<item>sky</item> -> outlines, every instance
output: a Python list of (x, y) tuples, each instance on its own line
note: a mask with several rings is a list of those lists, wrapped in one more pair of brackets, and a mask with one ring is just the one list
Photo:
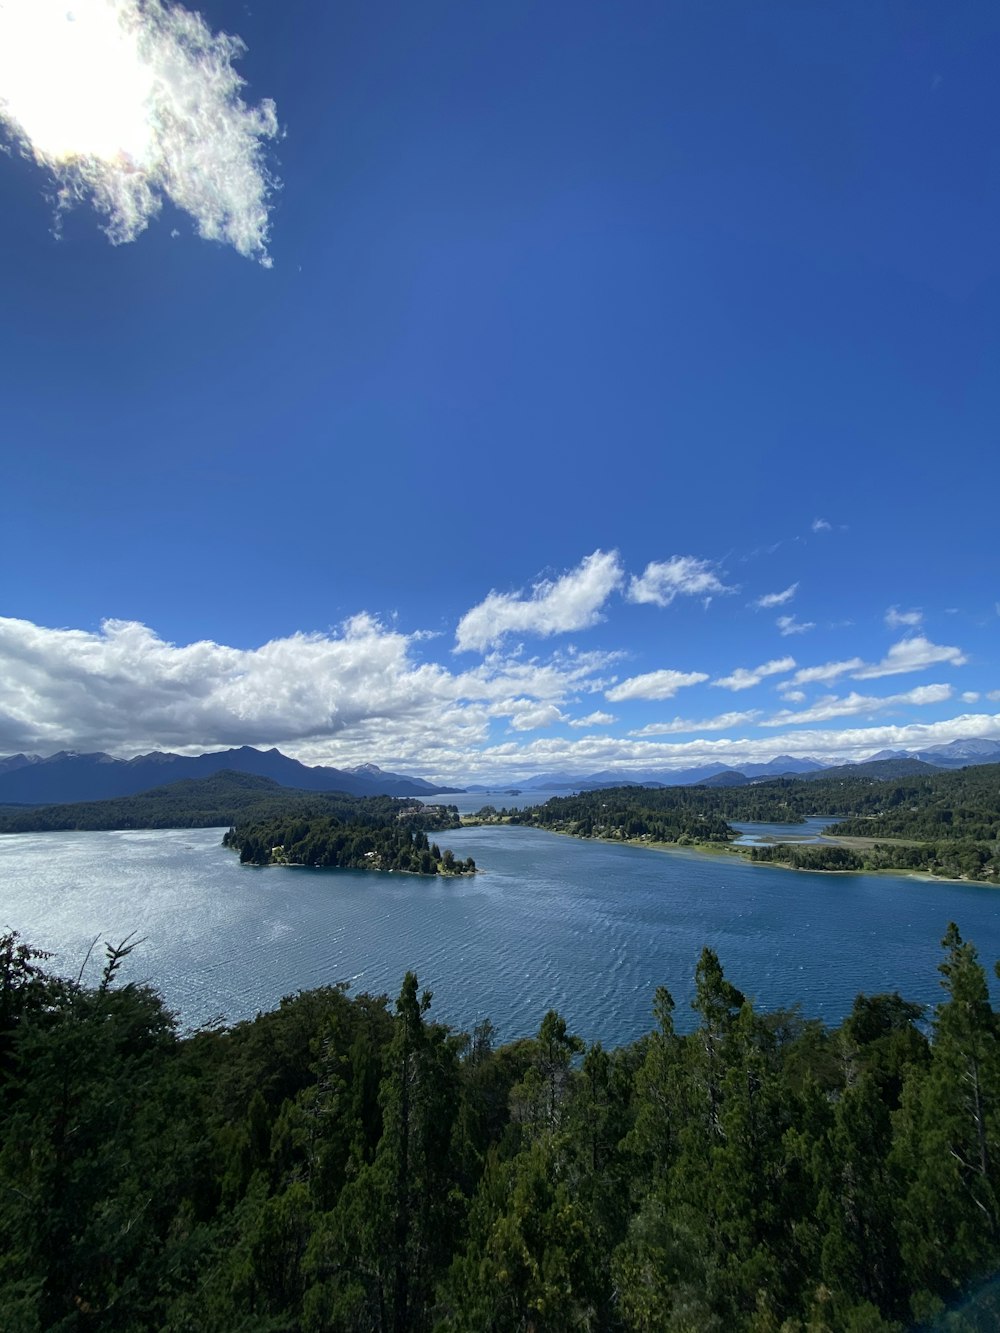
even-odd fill
[(0, 548), (0, 754), (103, 750), (117, 755), (271, 744), (308, 763), (377, 765), (450, 783), (766, 761), (781, 754), (832, 761), (1000, 734), (1000, 581), (996, 545), (1000, 322), (1000, 10), (993, 2), (576, 3), (208, 3), (186, 9), (149, 0), (0, 0), (0, 352), (3, 394)]

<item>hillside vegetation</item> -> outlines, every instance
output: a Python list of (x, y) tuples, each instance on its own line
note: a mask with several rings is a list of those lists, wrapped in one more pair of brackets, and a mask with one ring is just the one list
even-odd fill
[(983, 765), (960, 770), (884, 778), (844, 769), (831, 776), (762, 780), (749, 785), (648, 789), (631, 786), (584, 792), (523, 810), (482, 811), (482, 819), (525, 824), (584, 837), (652, 843), (731, 843), (737, 835), (731, 821), (798, 823), (809, 817), (830, 817), (829, 837), (863, 840), (862, 846), (776, 844), (748, 850), (753, 860), (777, 862), (802, 869), (871, 870), (897, 869), (925, 871), (943, 876), (1000, 881), (1000, 766)]
[(1000, 1312), (993, 1288), (978, 1302), (969, 1295), (1000, 1266), (1000, 1028), (975, 951), (952, 925), (943, 940), (942, 997), (927, 1032), (920, 1008), (895, 994), (857, 997), (851, 1015), (835, 1030), (793, 1012), (760, 1013), (727, 977), (711, 949), (697, 961), (692, 1009), (677, 1022), (669, 991), (656, 991), (652, 1032), (618, 1051), (583, 1045), (554, 1010), (542, 1017), (536, 1037), (498, 1046), (488, 1020), (467, 1036), (433, 1020), (415, 975), (407, 974), (396, 1003), (332, 986), (292, 996), (254, 1021), (182, 1036), (154, 990), (117, 981), (130, 944), (111, 949), (96, 985), (61, 979), (13, 935), (0, 938), (0, 1310), (10, 1333), (92, 1329), (105, 1333), (327, 1333), (439, 1333), (695, 1330), (711, 1333), (880, 1333), (930, 1327), (949, 1303), (963, 1304), (955, 1330), (996, 1328)]

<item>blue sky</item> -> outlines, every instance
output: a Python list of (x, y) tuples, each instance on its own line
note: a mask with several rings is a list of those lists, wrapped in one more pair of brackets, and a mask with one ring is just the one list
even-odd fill
[(0, 17), (0, 105), (11, 153), (0, 158), (4, 502), (0, 542), (0, 753), (274, 745), (311, 763), (375, 763), (452, 781), (759, 760), (781, 753), (840, 758), (1000, 733), (1000, 597), (995, 540), (1000, 186), (1000, 13), (994, 4), (333, 4), (204, 4), (192, 15), (133, 0), (8, 0)]

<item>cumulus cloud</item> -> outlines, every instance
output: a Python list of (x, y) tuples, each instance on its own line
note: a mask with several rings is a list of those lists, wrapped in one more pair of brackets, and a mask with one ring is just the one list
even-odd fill
[(576, 728), (587, 728), (595, 726), (606, 726), (614, 724), (618, 719), (615, 715), (598, 710), (583, 717), (570, 720), (569, 726)]
[(461, 618), (456, 631), (456, 651), (482, 651), (501, 642), (506, 635), (525, 632), (541, 637), (588, 628), (601, 619), (600, 611), (611, 594), (622, 584), (623, 572), (618, 553), (597, 550), (584, 559), (579, 566), (554, 581), (542, 580), (533, 585), (531, 594), (490, 592), (483, 602), (472, 608)]
[(915, 627), (922, 623), (924, 613), (919, 609), (914, 609), (907, 611), (900, 611), (898, 607), (894, 606), (888, 609), (885, 614), (885, 624), (891, 629), (897, 629), (903, 627)]
[(307, 762), (346, 764), (374, 760), (385, 766), (417, 763), (434, 773), (459, 773), (465, 756), (488, 739), (492, 718), (509, 717), (515, 730), (528, 730), (561, 719), (564, 700), (604, 688), (608, 655), (559, 653), (544, 662), (491, 655), (471, 670), (453, 674), (440, 664), (417, 661), (415, 641), (363, 614), (351, 618), (337, 633), (296, 634), (244, 650), (208, 641), (176, 646), (142, 624), (109, 619), (98, 632), (44, 628), (22, 620), (0, 618), (0, 754), (24, 750), (45, 753), (68, 747), (129, 755), (148, 749), (201, 750), (240, 744), (277, 745)]
[(782, 591), (763, 595), (750, 604), (755, 609), (769, 609), (786, 604), (793, 599), (800, 583), (796, 582)]
[(816, 627), (814, 622), (798, 622), (794, 616), (786, 615), (778, 618), (776, 623), (782, 636), (787, 636), (805, 633)]
[(811, 667), (799, 669), (788, 684), (794, 686), (819, 682), (829, 682), (843, 675), (860, 669), (865, 666), (864, 660), (858, 656), (854, 658), (831, 662)]
[(251, 107), (239, 96), (244, 84), (233, 65), (246, 49), (238, 38), (212, 32), (198, 14), (160, 0), (4, 0), (0, 7), (0, 121), (22, 150), (53, 176), (60, 210), (87, 201), (105, 220), (105, 231), (114, 244), (134, 241), (167, 200), (192, 218), (200, 236), (232, 245), (239, 253), (268, 265), (268, 201), (275, 184), (264, 163), (264, 143), (278, 134), (275, 106), (269, 99)]
[(813, 520), (811, 526), (811, 530), (815, 533), (823, 531), (831, 531), (832, 525), (824, 518), (818, 517)]
[(956, 666), (964, 665), (967, 659), (958, 647), (937, 645), (921, 635), (903, 639), (891, 647), (882, 662), (865, 666), (852, 674), (854, 679), (870, 679), (922, 670), (932, 665), (947, 663)]
[(727, 712), (708, 719), (696, 720), (675, 717), (671, 722), (653, 723), (627, 733), (631, 736), (637, 738), (669, 734), (728, 730), (741, 725), (753, 724), (760, 715), (759, 710)]
[[(607, 712), (571, 719), (580, 699), (622, 689), (629, 698), (669, 697), (682, 686), (707, 680), (702, 673), (655, 673), (613, 685), (614, 653), (557, 651), (542, 659), (494, 651), (463, 671), (427, 659), (424, 635), (403, 633), (361, 613), (329, 633), (299, 633), (245, 649), (208, 641), (173, 645), (139, 622), (106, 621), (98, 631), (44, 628), (27, 621), (0, 618), (0, 753), (104, 750), (123, 756), (157, 748), (193, 752), (239, 744), (275, 745), (303, 761), (345, 767), (366, 761), (444, 781), (511, 780), (546, 767), (578, 772), (613, 766), (637, 771), (715, 762), (766, 762), (778, 752), (831, 759), (867, 757), (881, 748), (918, 748), (959, 739), (1000, 738), (1000, 715), (967, 714), (933, 723), (859, 727), (849, 731), (809, 727), (806, 713), (785, 712), (763, 736), (712, 737), (712, 732), (760, 724), (759, 713), (725, 713), (688, 724), (682, 717), (654, 725), (663, 729), (625, 737), (600, 731), (616, 720)], [(850, 709), (919, 707), (946, 697), (940, 684), (881, 700), (851, 698)], [(575, 722), (586, 725), (567, 735), (527, 734)], [(691, 729), (684, 741), (656, 738)], [(496, 744), (497, 726), (505, 726), (510, 738)]]
[(711, 681), (712, 685), (735, 691), (740, 691), (757, 685), (766, 677), (791, 671), (796, 667), (795, 659), (789, 656), (778, 659), (773, 659), (752, 669), (738, 668), (727, 676)]
[(707, 674), (698, 672), (684, 672), (668, 669), (664, 669), (629, 678), (605, 691), (605, 697), (614, 702), (639, 699), (646, 700), (663, 700), (673, 697), (679, 689), (701, 683), (709, 679)]
[(826, 721), (839, 717), (874, 712), (901, 706), (924, 706), (947, 701), (952, 695), (952, 688), (944, 683), (917, 687), (910, 691), (892, 696), (882, 697), (863, 696), (855, 691), (844, 697), (830, 695), (820, 699), (808, 709), (799, 711), (783, 710), (760, 724), (766, 727), (774, 727)]
[(649, 563), (641, 576), (631, 576), (626, 595), (630, 602), (668, 607), (678, 595), (698, 595), (706, 597), (734, 592), (736, 589), (723, 583), (711, 562), (691, 556), (674, 556), (666, 561)]
[(510, 730), (521, 732), (543, 729), (556, 723), (566, 721), (565, 714), (553, 703), (541, 703), (536, 700), (523, 698), (512, 701), (504, 710), (492, 710), (501, 714), (506, 711), (510, 719)]

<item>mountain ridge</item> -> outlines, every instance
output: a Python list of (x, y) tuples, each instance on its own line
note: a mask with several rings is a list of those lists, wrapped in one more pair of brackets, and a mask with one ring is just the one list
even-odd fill
[(457, 790), (408, 776), (383, 771), (370, 764), (351, 770), (307, 766), (273, 748), (265, 751), (246, 746), (187, 757), (157, 750), (125, 760), (100, 752), (86, 753), (64, 750), (47, 757), (19, 755), (0, 759), (0, 804), (59, 804), (131, 796), (168, 782), (207, 777), (224, 770), (269, 778), (287, 787), (310, 791), (338, 791), (353, 795), (423, 796), (445, 794)]

